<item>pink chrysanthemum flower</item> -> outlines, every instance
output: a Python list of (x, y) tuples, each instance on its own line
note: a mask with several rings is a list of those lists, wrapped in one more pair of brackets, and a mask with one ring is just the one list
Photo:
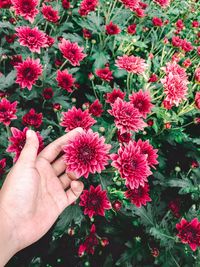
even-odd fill
[(103, 106), (97, 98), (89, 107), (89, 113), (96, 117), (100, 117), (102, 115), (103, 111)]
[(119, 98), (117, 98), (117, 100), (111, 105), (112, 109), (107, 111), (110, 113), (113, 117), (114, 115), (116, 127), (120, 130), (121, 134), (131, 131), (138, 132), (139, 130), (143, 130), (146, 125), (146, 123), (142, 120), (140, 112), (129, 102), (126, 102)]
[(140, 186), (144, 186), (147, 181), (148, 176), (152, 174), (147, 159), (147, 155), (141, 153), (141, 150), (139, 145), (135, 144), (135, 142), (131, 141), (129, 143), (124, 145), (119, 148), (118, 153), (119, 154), (113, 154), (110, 156), (113, 161), (112, 166), (116, 168), (119, 172), (122, 178), (126, 179), (126, 186), (128, 186), (132, 189), (138, 188)]
[(88, 111), (88, 110), (83, 111), (79, 108), (78, 110), (76, 107), (72, 107), (74, 108), (70, 109), (66, 112), (62, 112), (62, 119), (60, 125), (66, 128), (65, 131), (68, 132), (78, 127), (80, 127), (84, 129), (85, 130), (90, 130), (88, 129), (96, 123), (96, 121), (90, 115)]
[(131, 55), (132, 56), (124, 55), (123, 56), (119, 56), (117, 60), (116, 61), (116, 65), (119, 69), (123, 69), (127, 71), (128, 72), (136, 74), (142, 74), (145, 70), (147, 66), (147, 63), (146, 65), (145, 60), (139, 57)]
[(107, 81), (108, 82), (109, 82), (113, 79), (112, 72), (109, 68), (110, 67), (106, 67), (102, 69), (96, 69), (95, 73), (97, 76), (103, 80)]
[(97, 173), (95, 172), (101, 173), (101, 171), (105, 169), (105, 167), (108, 163), (109, 155), (108, 155), (111, 145), (105, 143), (105, 137), (99, 137), (99, 133), (95, 133), (91, 130), (87, 130), (77, 135), (65, 145), (63, 149), (64, 151), (64, 160), (66, 163), (66, 172), (74, 172), (77, 177), (83, 176), (88, 179), (89, 173)]
[(156, 166), (153, 166), (158, 164), (157, 157), (158, 159), (158, 155), (157, 154), (158, 150), (153, 148), (153, 147), (149, 142), (149, 140), (143, 141), (140, 138), (136, 143), (135, 141), (135, 145), (138, 145), (140, 147), (141, 153), (147, 155), (147, 161), (150, 167), (156, 168), (154, 167)]
[(18, 83), (19, 84), (21, 88), (23, 88), (27, 87), (29, 91), (30, 90), (31, 90), (33, 85), (35, 84), (38, 78), (42, 73), (42, 65), (40, 64), (40, 60), (38, 59), (35, 60), (30, 58), (27, 58), (26, 60), (14, 67), (17, 69), (17, 76), (16, 83)]
[(165, 99), (170, 105), (174, 105), (178, 106), (182, 101), (186, 99), (188, 88), (187, 86), (189, 82), (188, 83), (187, 75), (185, 69), (180, 67), (176, 62), (169, 62), (163, 69), (166, 75), (161, 81), (163, 85), (164, 89), (164, 93), (166, 94), (166, 98)]
[(200, 223), (198, 220), (198, 218), (194, 218), (193, 220), (189, 222), (183, 218), (182, 218), (180, 222), (181, 223), (176, 224), (176, 229), (178, 230), (178, 234), (176, 235), (182, 240), (180, 241), (184, 244), (188, 244), (193, 251), (196, 251), (197, 248), (200, 247)]
[(146, 118), (148, 113), (150, 113), (153, 106), (152, 102), (151, 104), (151, 100), (150, 93), (148, 91), (138, 90), (140, 91), (129, 96), (130, 101), (137, 110), (138, 108), (138, 110), (143, 118)]
[(48, 47), (46, 34), (41, 31), (36, 27), (32, 29), (30, 27), (26, 26), (21, 26), (16, 29), (17, 33), (17, 35), (19, 38), (20, 45), (25, 46), (29, 48), (31, 52), (35, 52), (40, 53), (40, 49), (44, 47)]
[(198, 83), (200, 83), (200, 68), (197, 68), (195, 71), (195, 81)]
[(28, 126), (32, 126), (36, 128), (39, 128), (42, 123), (43, 116), (42, 113), (36, 113), (35, 109), (32, 108), (32, 109), (22, 117), (22, 121), (24, 125)]
[(123, 100), (126, 94), (126, 93), (123, 92), (119, 89), (115, 89), (115, 87), (111, 93), (107, 93), (106, 96), (106, 102), (112, 104), (115, 102), (118, 97)]
[(128, 189), (125, 193), (125, 197), (128, 199), (130, 199), (131, 203), (135, 205), (135, 206), (139, 208), (144, 205), (145, 207), (148, 201), (149, 203), (151, 200), (150, 196), (149, 195), (149, 186), (146, 182), (144, 186), (140, 186), (136, 189)]
[(84, 190), (81, 196), (80, 197), (80, 203), (79, 205), (84, 207), (84, 214), (89, 216), (91, 219), (94, 215), (98, 215), (105, 216), (105, 210), (107, 210), (111, 208), (111, 204), (109, 200), (108, 199), (106, 190), (102, 190), (101, 185), (98, 185), (95, 189), (95, 187), (91, 185), (89, 190)]
[(75, 80), (71, 74), (69, 74), (67, 70), (62, 71), (58, 70), (56, 79), (58, 83), (58, 86), (69, 92), (72, 92), (72, 88), (74, 85)]
[(66, 40), (63, 38), (61, 42), (58, 46), (64, 57), (74, 66), (79, 66), (81, 61), (86, 57), (86, 54), (83, 53), (84, 47), (79, 47), (77, 43), (72, 43), (68, 40)]
[(17, 101), (16, 101), (12, 103), (8, 100), (5, 98), (3, 98), (0, 102), (0, 123), (2, 123), (7, 126), (9, 126), (11, 122), (11, 120), (13, 120), (17, 118), (16, 114), (17, 110), (16, 108), (17, 104)]
[(33, 23), (36, 15), (40, 12), (36, 8), (39, 2), (37, 1), (39, 0), (11, 0), (13, 7), (15, 11), (15, 14), (18, 15), (22, 16), (25, 20), (27, 20), (31, 23)]
[(41, 12), (42, 12), (43, 15), (46, 20), (53, 23), (56, 23), (59, 19), (60, 18), (59, 15), (58, 11), (53, 9), (53, 7), (49, 5), (47, 6), (43, 3)]
[(162, 7), (165, 8), (169, 6), (170, 6), (170, 0), (154, 0), (154, 2), (155, 2)]
[(114, 24), (111, 20), (110, 23), (105, 26), (106, 32), (108, 35), (116, 35), (120, 33), (121, 31), (121, 30), (118, 25)]
[(140, 7), (140, 1), (138, 0), (121, 0), (121, 1), (125, 6), (125, 7), (130, 9), (134, 11)]
[[(15, 158), (14, 156), (13, 162), (15, 162), (17, 161), (24, 146), (26, 141), (26, 133), (28, 129), (28, 127), (25, 127), (22, 132), (18, 129), (13, 127), (11, 127), (11, 130), (12, 136), (9, 138), (10, 144), (8, 147), (6, 151), (11, 153), (15, 153)], [(39, 132), (36, 132), (39, 141), (39, 145), (38, 154), (44, 147), (43, 141), (42, 137)]]
[(80, 5), (80, 7), (78, 11), (81, 16), (86, 16), (91, 12), (95, 10), (97, 6), (99, 1), (97, 0), (83, 0)]

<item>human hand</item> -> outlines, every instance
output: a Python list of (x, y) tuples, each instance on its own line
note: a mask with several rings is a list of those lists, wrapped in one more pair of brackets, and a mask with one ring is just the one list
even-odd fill
[[(77, 128), (61, 137), (50, 144), (46, 147), (37, 155), (39, 144), (37, 136), (35, 132), (31, 130), (27, 130), (26, 143), (17, 162), (13, 167), (7, 176), (0, 193), (0, 267), (18, 251), (26, 247), (40, 239), (50, 228), (64, 209), (75, 201), (81, 195), (83, 188), (83, 182), (77, 181), (74, 173), (65, 173), (65, 165), (60, 154), (62, 147), (67, 141), (83, 130), (81, 128)], [(69, 186), (69, 190), (65, 191)]]

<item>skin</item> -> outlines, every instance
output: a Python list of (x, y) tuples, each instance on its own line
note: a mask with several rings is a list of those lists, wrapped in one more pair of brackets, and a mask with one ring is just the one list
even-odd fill
[(65, 173), (66, 166), (60, 155), (62, 148), (70, 138), (72, 138), (83, 130), (81, 128), (77, 128), (72, 131), (57, 139), (46, 147), (37, 155), (39, 144), (36, 133), (32, 130), (28, 130), (26, 136), (26, 143), (17, 162), (8, 174), (0, 192), (0, 266), (4, 266), (13, 255), (22, 249), (30, 245), (40, 239), (50, 228), (64, 209), (77, 200), (83, 190), (83, 182), (77, 181), (77, 177), (72, 173)]

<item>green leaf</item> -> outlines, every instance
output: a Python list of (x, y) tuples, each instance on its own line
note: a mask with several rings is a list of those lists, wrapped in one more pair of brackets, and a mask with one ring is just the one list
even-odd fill
[(1, 90), (4, 89), (8, 88), (15, 83), (16, 71), (14, 70), (12, 71), (5, 77), (3, 74), (0, 78), (0, 86)]

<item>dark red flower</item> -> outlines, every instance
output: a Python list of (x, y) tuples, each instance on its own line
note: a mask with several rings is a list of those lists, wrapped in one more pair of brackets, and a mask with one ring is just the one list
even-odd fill
[(119, 27), (117, 26), (119, 25), (113, 24), (112, 20), (110, 23), (105, 26), (106, 30), (106, 33), (109, 35), (115, 35), (120, 33), (121, 31)]
[(176, 22), (176, 26), (179, 31), (183, 30), (184, 26), (184, 24), (182, 20), (180, 19)]
[(4, 158), (0, 160), (0, 179), (1, 179), (5, 171), (6, 163), (6, 159)]
[(98, 4), (98, 0), (83, 0), (80, 5), (80, 7), (78, 11), (81, 16), (87, 16), (90, 12), (94, 11)]
[(111, 93), (106, 93), (106, 102), (112, 104), (113, 104), (118, 97), (123, 100), (125, 96), (126, 93), (123, 92), (119, 89), (115, 89), (115, 87)]
[(90, 127), (95, 124), (96, 120), (93, 119), (90, 115), (88, 111), (88, 110), (83, 111), (79, 108), (80, 109), (76, 109), (76, 107), (72, 107), (72, 109), (70, 109), (66, 112), (62, 112), (62, 119), (60, 125), (66, 128), (65, 131), (67, 132), (72, 130), (78, 127), (80, 127), (86, 130), (89, 130)]
[(197, 21), (193, 21), (192, 23), (192, 27), (197, 28), (200, 26), (199, 22)]
[(102, 107), (103, 107), (99, 100), (97, 98), (89, 107), (89, 113), (90, 113), (94, 116), (96, 117), (100, 117), (102, 115), (103, 111)]
[(126, 132), (122, 134), (121, 135), (120, 131), (117, 131), (117, 137), (119, 142), (124, 143), (128, 143), (131, 139), (131, 133), (130, 132)]
[(49, 88), (45, 88), (43, 91), (42, 95), (45, 100), (47, 100), (51, 99), (54, 95), (53, 89), (50, 87)]
[(92, 36), (91, 32), (88, 30), (84, 28), (83, 31), (83, 35), (85, 39), (90, 39)]
[(106, 238), (101, 238), (101, 243), (102, 247), (107, 247), (105, 246), (109, 245), (109, 240)]
[(101, 185), (98, 185), (96, 188), (92, 185), (91, 185), (89, 190), (84, 190), (81, 196), (80, 197), (80, 203), (79, 205), (84, 207), (84, 214), (89, 216), (90, 218), (94, 216), (94, 215), (98, 215), (105, 216), (105, 210), (107, 210), (111, 208), (111, 205), (107, 196), (107, 194), (106, 190), (102, 190)]
[(168, 206), (170, 210), (171, 210), (175, 217), (179, 218), (180, 216), (180, 199), (178, 198), (175, 199), (170, 201)]
[(135, 205), (135, 206), (139, 208), (143, 205), (146, 206), (147, 202), (151, 201), (151, 199), (149, 195), (149, 186), (146, 182), (144, 185), (145, 186), (140, 186), (136, 189), (129, 189), (125, 192), (125, 196), (126, 198), (131, 200), (131, 203)]
[(27, 58), (26, 60), (21, 63), (18, 63), (18, 65), (14, 67), (17, 69), (17, 76), (16, 83), (18, 83), (19, 84), (21, 88), (23, 88), (27, 87), (29, 91), (30, 90), (31, 90), (33, 85), (34, 85), (39, 77), (42, 73), (42, 65), (40, 64), (40, 60), (38, 59), (35, 60), (30, 58)]
[(134, 34), (136, 33), (136, 26), (138, 25), (134, 24), (132, 24), (127, 27), (127, 31), (128, 33), (133, 35)]
[(183, 41), (182, 39), (181, 47), (185, 52), (189, 52), (193, 50), (194, 48), (190, 42), (188, 42), (185, 38)]
[(109, 82), (113, 79), (112, 72), (109, 68), (110, 67), (106, 67), (102, 69), (96, 69), (95, 73), (97, 76), (103, 80), (107, 81), (108, 82)]
[(172, 39), (172, 45), (175, 47), (181, 47), (182, 43), (183, 40), (178, 36), (173, 36)]
[(151, 253), (154, 258), (155, 256), (155, 258), (159, 256), (159, 252), (158, 248), (155, 247), (151, 249)]
[(70, 1), (68, 0), (62, 0), (62, 7), (65, 9), (69, 9), (70, 7)]
[(11, 122), (11, 120), (13, 120), (17, 118), (16, 114), (17, 110), (16, 108), (17, 104), (17, 101), (16, 101), (12, 103), (8, 100), (5, 98), (3, 98), (0, 102), (0, 123), (2, 123), (7, 126), (9, 126)]
[(11, 0), (13, 7), (15, 11), (15, 14), (18, 15), (22, 16), (25, 20), (27, 20), (31, 23), (33, 23), (36, 15), (39, 13), (38, 9), (36, 8), (39, 2), (38, 0)]
[(184, 244), (188, 244), (193, 251), (196, 251), (197, 247), (199, 247), (200, 245), (200, 223), (198, 220), (198, 218), (194, 218), (193, 220), (189, 222), (183, 218), (182, 218), (180, 222), (181, 223), (176, 224), (176, 229), (178, 230), (178, 234), (176, 235), (182, 240), (180, 241)]
[(6, 42), (10, 44), (10, 43), (14, 43), (15, 39), (17, 36), (16, 34), (11, 34), (13, 35), (5, 35)]
[(10, 60), (10, 64), (15, 67), (15, 66), (19, 65), (17, 64), (22, 62), (22, 55), (13, 55)]
[(52, 6), (48, 5), (50, 6), (47, 6), (43, 3), (41, 11), (45, 19), (50, 22), (55, 23), (58, 21), (60, 17), (59, 16), (58, 11), (53, 9)]
[(134, 93), (131, 95), (129, 97), (131, 104), (133, 104), (134, 108), (136, 108), (140, 113), (143, 118), (146, 118), (147, 114), (149, 114), (150, 113), (153, 106), (152, 102), (151, 104), (151, 99), (149, 91), (143, 91), (142, 89), (138, 91), (140, 92)]
[(43, 116), (42, 113), (37, 113), (36, 114), (35, 109), (32, 108), (31, 110), (22, 117), (22, 121), (24, 125), (28, 126), (32, 126), (36, 128), (39, 128), (42, 123)]
[(112, 204), (112, 206), (115, 211), (119, 211), (120, 210), (122, 206), (122, 202), (118, 200), (115, 200)]
[(59, 44), (58, 46), (64, 57), (69, 60), (70, 63), (74, 66), (79, 66), (81, 61), (86, 57), (86, 54), (83, 53), (84, 47), (80, 47), (77, 43), (73, 43), (68, 40), (65, 40), (63, 37), (62, 40)]
[(10, 7), (12, 3), (11, 4), (11, 0), (0, 0), (0, 9), (3, 8), (1, 9), (5, 8), (9, 8)]
[(46, 35), (47, 40), (47, 44), (50, 48), (55, 42), (55, 39), (52, 37), (48, 35)]
[(149, 79), (148, 82), (153, 82), (151, 83), (156, 82), (158, 81), (158, 76), (156, 74), (152, 74)]
[(96, 235), (96, 228), (94, 224), (91, 226), (90, 233), (86, 238), (84, 242), (79, 247), (79, 249), (78, 253), (79, 257), (83, 256), (83, 255), (85, 252), (89, 254), (94, 254), (95, 247), (97, 246), (99, 242), (98, 243), (98, 239)]
[(58, 86), (62, 88), (68, 92), (72, 92), (72, 87), (74, 86), (74, 82), (75, 80), (71, 74), (69, 74), (67, 70), (62, 70), (64, 71), (59, 70), (57, 71), (57, 75), (56, 79), (58, 83)]
[[(9, 138), (10, 144), (8, 147), (6, 151), (15, 154), (13, 161), (14, 162), (16, 162), (19, 157), (22, 150), (25, 144), (26, 138), (26, 133), (28, 129), (28, 127), (25, 127), (22, 132), (18, 129), (13, 127), (11, 127), (11, 130), (12, 136)], [(39, 141), (39, 145), (38, 154), (44, 147), (43, 141), (42, 137), (39, 132), (36, 132)]]
[(53, 106), (53, 108), (55, 112), (61, 110), (62, 108), (61, 104), (57, 103), (54, 103)]
[(153, 25), (158, 27), (162, 27), (163, 25), (162, 19), (157, 17), (154, 17), (152, 20)]

